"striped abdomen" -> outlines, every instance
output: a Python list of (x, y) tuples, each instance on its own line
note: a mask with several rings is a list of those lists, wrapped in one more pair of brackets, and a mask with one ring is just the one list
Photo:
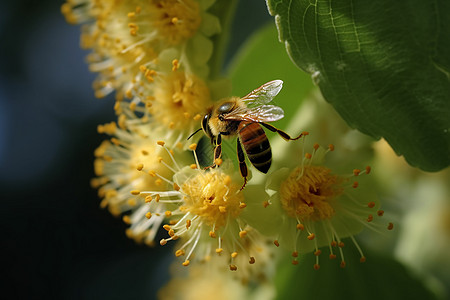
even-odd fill
[(267, 173), (271, 165), (272, 156), (269, 142), (265, 133), (261, 126), (258, 123), (242, 122), (239, 125), (238, 130), (239, 138), (245, 150), (250, 161), (255, 168), (264, 173)]

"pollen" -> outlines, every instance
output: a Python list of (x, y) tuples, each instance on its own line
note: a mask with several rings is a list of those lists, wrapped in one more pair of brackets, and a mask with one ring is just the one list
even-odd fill
[(325, 167), (308, 165), (309, 166), (299, 167), (293, 170), (289, 176), (282, 184), (280, 190), (280, 200), (283, 208), (290, 217), (315, 221), (320, 220), (331, 219), (335, 213), (331, 204), (334, 199), (343, 193), (343, 189), (340, 185), (341, 181), (338, 176), (331, 174), (331, 170)]
[(193, 36), (197, 31), (201, 23), (200, 10), (198, 3), (192, 0), (176, 1), (178, 0), (168, 0), (166, 1), (158, 1), (158, 4), (154, 4), (157, 14), (155, 17), (153, 24), (169, 44), (176, 45)]
[(186, 118), (186, 116), (193, 116), (204, 112), (204, 108), (211, 105), (210, 91), (205, 82), (199, 78), (192, 74), (188, 74), (181, 70), (166, 75), (162, 75), (155, 81), (154, 92), (155, 100), (149, 110), (155, 118), (157, 122), (164, 125), (170, 129), (182, 130), (186, 131), (191, 130), (198, 124), (193, 118)]
[(239, 185), (226, 180), (227, 175), (214, 169), (209, 172), (201, 173), (192, 178), (182, 185), (181, 189), (186, 196), (184, 205), (180, 210), (191, 213), (198, 216), (209, 226), (213, 226), (217, 229), (226, 225), (229, 219), (233, 219), (238, 217), (241, 211), (240, 204), (244, 201), (242, 193), (237, 193), (239, 190)]

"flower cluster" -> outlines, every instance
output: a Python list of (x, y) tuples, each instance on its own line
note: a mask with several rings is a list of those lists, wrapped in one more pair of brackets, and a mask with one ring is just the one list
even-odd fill
[(82, 23), (81, 47), (93, 51), (86, 57), (91, 71), (99, 74), (94, 83), (95, 95), (101, 98), (116, 90), (116, 110), (119, 115), (125, 106), (146, 116), (151, 116), (153, 122), (157, 122), (168, 129), (189, 132), (195, 127), (204, 109), (212, 103), (207, 80), (209, 69), (207, 63), (212, 54), (212, 41), (208, 38), (220, 32), (220, 25), (217, 18), (207, 12), (213, 1), (179, 0), (158, 0), (144, 1), (140, 0), (124, 1), (69, 0), (60, 8), (69, 23)]
[[(92, 186), (98, 189), (101, 205), (130, 226), (125, 234), (139, 242), (154, 246), (157, 232), (165, 230), (167, 235), (158, 242), (162, 246), (175, 240), (175, 254), (182, 266), (200, 266), (199, 262), (208, 262), (220, 269), (225, 266), (243, 282), (263, 281), (270, 277), (278, 250), (273, 244), (291, 249), (295, 265), (299, 254), (314, 253), (316, 260), (314, 268), (318, 270), (321, 247), (329, 247), (329, 259), (340, 257), (341, 267), (345, 266), (343, 238), (349, 237), (361, 254), (361, 263), (366, 259), (354, 236), (366, 227), (378, 230), (377, 218), (383, 215), (375, 196), (360, 186), (358, 178), (366, 177), (372, 169), (353, 170), (350, 175), (342, 175), (324, 164), (324, 156), (335, 148), (331, 145), (326, 149), (314, 143), (311, 153), (305, 151), (305, 131), (301, 140), (288, 142), (297, 150), (273, 152), (283, 155), (289, 152), (290, 168), (283, 168), (281, 162), (274, 158), (270, 175), (250, 180), (243, 190), (243, 179), (236, 167), (238, 162), (225, 157), (215, 160), (215, 167), (205, 168), (200, 165), (198, 155), (205, 156), (212, 164), (213, 158), (197, 151), (197, 145), (186, 139), (199, 126), (204, 115), (223, 92), (226, 85), (214, 82), (209, 73), (209, 63), (213, 50), (213, 43), (210, 37), (220, 32), (221, 28), (217, 17), (207, 12), (215, 1), (201, 0), (124, 0), (112, 1), (90, 0), (68, 0), (62, 7), (62, 11), (69, 23), (82, 23), (81, 47), (92, 50), (88, 57), (90, 69), (99, 74), (94, 85), (96, 97), (103, 97), (115, 91), (117, 121), (98, 126), (98, 132), (110, 136), (96, 149), (94, 166), (96, 177), (92, 181)], [(199, 276), (196, 271), (187, 276), (208, 281), (209, 277)], [(223, 272), (215, 268), (211, 272), (213, 279)], [(298, 161), (294, 168), (291, 158)], [(278, 131), (285, 139), (287, 134)], [(264, 149), (269, 154), (270, 146)]]

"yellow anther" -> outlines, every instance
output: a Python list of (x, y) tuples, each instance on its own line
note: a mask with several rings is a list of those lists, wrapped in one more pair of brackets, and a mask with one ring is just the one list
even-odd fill
[(179, 191), (180, 190), (180, 186), (176, 183), (174, 181), (173, 187), (175, 191)]
[(356, 176), (358, 176), (360, 174), (361, 170), (357, 169), (354, 169), (353, 171), (353, 175)]
[(153, 196), (149, 195), (145, 197), (145, 203), (150, 203), (152, 201), (152, 197)]
[(165, 142), (163, 141), (157, 141), (157, 144), (161, 146), (164, 146), (165, 144)]
[(111, 138), (111, 142), (118, 146), (120, 145), (120, 141), (116, 138), (112, 137), (114, 138)]
[(226, 206), (219, 206), (219, 211), (222, 213), (226, 213), (227, 209), (226, 211)]
[(238, 254), (237, 252), (233, 252), (232, 254), (231, 252), (231, 257), (234, 258), (236, 258)]
[(125, 233), (128, 238), (133, 238), (134, 236), (133, 231), (129, 228), (127, 229), (126, 229)]
[(210, 231), (209, 234), (210, 237), (212, 238), (216, 238), (216, 233), (214, 231)]
[(315, 234), (313, 233), (312, 233), (308, 235), (307, 238), (309, 240), (313, 240), (315, 238)]
[(168, 217), (172, 216), (172, 212), (170, 211), (165, 211), (165, 216)]
[(394, 228), (394, 224), (390, 222), (388, 225), (387, 229), (390, 230), (392, 230)]
[(137, 204), (135, 199), (128, 199), (127, 201), (128, 205), (132, 206), (136, 206), (136, 204)]
[(147, 172), (149, 173), (148, 174), (153, 177), (156, 177), (156, 172), (151, 170)]
[(244, 231), (240, 231), (239, 234), (240, 238), (242, 238), (246, 236), (247, 235), (247, 231), (243, 230)]
[(155, 184), (158, 186), (159, 186), (163, 183), (162, 180), (158, 178), (158, 179), (155, 180)]
[(166, 224), (162, 226), (164, 227), (163, 228), (167, 231), (169, 231), (171, 228), (172, 227)]
[(167, 244), (167, 240), (163, 239), (160, 240), (160, 245), (163, 246)]
[(194, 121), (198, 121), (203, 117), (199, 114), (196, 114), (193, 118)]
[(184, 266), (188, 266), (190, 262), (191, 261), (187, 260), (183, 262), (182, 265)]
[(296, 225), (297, 230), (304, 230), (304, 225), (299, 223)]
[(235, 265), (230, 265), (229, 267), (231, 271), (236, 271), (237, 270), (237, 266)]
[(178, 250), (175, 252), (175, 256), (178, 257), (179, 257), (185, 254), (185, 251), (183, 250)]
[(215, 165), (219, 166), (222, 164), (223, 160), (220, 158), (218, 158), (214, 160)]
[(129, 216), (128, 215), (124, 215), (122, 219), (124, 223), (129, 224), (127, 225), (131, 224), (131, 220)]
[(193, 151), (195, 151), (197, 147), (197, 144), (194, 143), (194, 144), (189, 145), (189, 149)]
[(217, 254), (221, 254), (223, 252), (223, 248), (218, 248), (215, 250)]
[(133, 195), (139, 195), (140, 193), (140, 191), (138, 190), (132, 190), (130, 193)]
[(172, 62), (172, 71), (175, 71), (179, 69), (180, 63), (179, 65), (179, 61), (178, 59), (174, 59)]
[(263, 202), (263, 207), (266, 208), (270, 205), (269, 200), (268, 202), (267, 200)]
[(197, 165), (195, 164), (191, 164), (190, 167), (192, 169), (197, 169)]
[(142, 170), (144, 167), (145, 166), (141, 163), (138, 164), (136, 169), (139, 171), (143, 171)]
[(189, 229), (192, 223), (193, 222), (189, 219), (187, 219), (186, 222), (186, 228)]
[(243, 203), (240, 203), (239, 207), (242, 209), (246, 207), (247, 205), (246, 204), (242, 202)]
[(146, 216), (147, 219), (150, 219), (152, 216), (151, 212), (147, 212), (145, 216)]

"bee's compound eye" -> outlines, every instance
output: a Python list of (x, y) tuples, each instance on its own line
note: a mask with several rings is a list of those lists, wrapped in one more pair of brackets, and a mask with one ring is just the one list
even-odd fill
[(210, 137), (212, 136), (208, 122), (210, 117), (210, 114), (206, 114), (203, 118), (202, 123), (202, 128), (205, 133), (208, 137)]
[(221, 115), (221, 113), (227, 113), (231, 111), (234, 105), (234, 103), (232, 102), (227, 102), (223, 103), (218, 109), (218, 111)]

